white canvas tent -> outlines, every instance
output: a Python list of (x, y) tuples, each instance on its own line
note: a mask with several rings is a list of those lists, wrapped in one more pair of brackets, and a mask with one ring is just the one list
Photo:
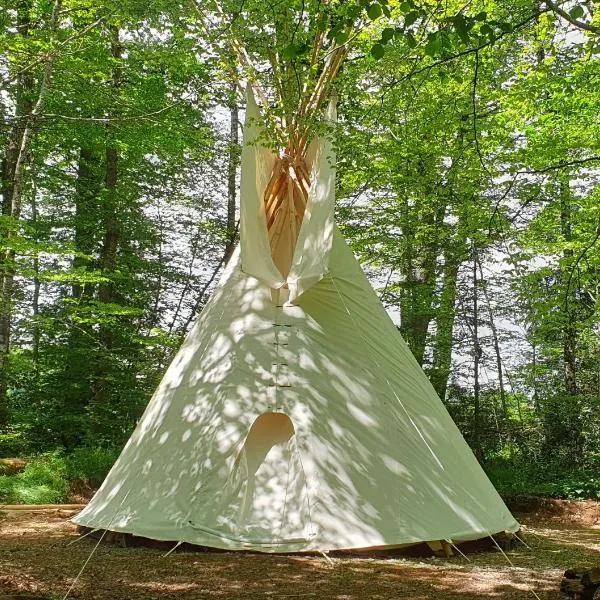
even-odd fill
[[(249, 96), (242, 162), (240, 248), (231, 260), (215, 292), (169, 368), (133, 434), (100, 490), (74, 521), (88, 527), (225, 549), (279, 552), (385, 547), (440, 540), (459, 542), (517, 530), (519, 526), (491, 484), (384, 309), (333, 222), (334, 184), (333, 152), (327, 139), (318, 138), (307, 148), (304, 160), (276, 156), (257, 144), (257, 107)], [(295, 193), (309, 182), (305, 206)]]

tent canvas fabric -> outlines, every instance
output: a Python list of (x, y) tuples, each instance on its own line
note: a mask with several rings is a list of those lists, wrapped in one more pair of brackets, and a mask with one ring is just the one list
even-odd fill
[(334, 158), (330, 142), (319, 137), (306, 152), (311, 176), (307, 206), (286, 278), (276, 266), (268, 236), (262, 195), (275, 157), (257, 142), (256, 106), (249, 97), (242, 160), (240, 244), (212, 296), (167, 371), (131, 437), (99, 491), (74, 521), (83, 526), (224, 549), (284, 552), (391, 547), (434, 540), (466, 541), (520, 528), (493, 487), (383, 307), (333, 221)]

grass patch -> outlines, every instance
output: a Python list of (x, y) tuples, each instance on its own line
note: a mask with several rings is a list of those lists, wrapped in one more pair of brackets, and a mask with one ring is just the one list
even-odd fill
[(8, 476), (0, 476), (0, 503), (7, 504), (46, 504), (61, 503), (67, 501), (71, 484), (76, 481), (84, 481), (92, 487), (98, 487), (102, 482), (118, 456), (119, 451), (111, 448), (79, 448), (67, 455), (60, 452), (49, 453), (31, 458), (23, 471), (17, 474)]
[(42, 504), (59, 503), (65, 501), (69, 488), (69, 482), (66, 475), (66, 467), (64, 459), (58, 453), (54, 453), (37, 457), (27, 464), (23, 471), (15, 475), (0, 477), (0, 502), (8, 504)]

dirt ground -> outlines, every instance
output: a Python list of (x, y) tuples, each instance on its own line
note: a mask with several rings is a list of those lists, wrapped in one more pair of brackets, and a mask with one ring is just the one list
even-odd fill
[[(519, 545), (507, 554), (514, 566), (509, 565), (499, 551), (491, 550), (468, 554), (469, 561), (459, 556), (451, 558), (332, 558), (331, 563), (322, 557), (196, 552), (174, 552), (166, 558), (164, 550), (145, 548), (125, 548), (101, 542), (68, 597), (89, 600), (216, 599), (263, 600), (296, 598), (344, 600), (382, 599), (514, 599), (538, 597), (545, 600), (562, 598), (558, 591), (563, 571), (572, 566), (600, 566), (600, 502), (521, 501), (510, 504), (513, 512), (524, 526), (524, 535), (529, 548)], [(68, 522), (69, 512), (62, 510), (38, 512), (0, 511), (0, 600), (56, 600), (64, 597), (97, 542), (89, 537), (68, 545), (79, 537), (75, 527)]]

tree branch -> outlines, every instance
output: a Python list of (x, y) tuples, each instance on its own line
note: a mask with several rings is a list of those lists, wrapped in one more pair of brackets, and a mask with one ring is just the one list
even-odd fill
[(553, 11), (573, 25), (578, 28), (600, 35), (600, 27), (594, 26), (574, 18), (567, 12), (563, 10), (560, 6), (551, 0), (544, 0), (546, 5)]
[(556, 170), (559, 170), (568, 167), (587, 164), (587, 163), (600, 162), (600, 155), (595, 155), (582, 159), (577, 159), (570, 161), (560, 161), (557, 163), (553, 164), (541, 169), (533, 170), (528, 170), (518, 171), (515, 175), (534, 174), (541, 174)]
[(591, 242), (584, 248), (575, 261), (570, 270), (569, 277), (567, 283), (567, 289), (565, 290), (563, 306), (565, 311), (567, 310), (569, 301), (569, 296), (571, 285), (575, 270), (577, 270), (580, 262), (585, 256), (589, 250), (591, 250), (600, 239), (600, 226), (598, 226), (595, 236)]
[(384, 87), (390, 88), (421, 73), (431, 70), (439, 66), (446, 64), (464, 56), (477, 53), (506, 37), (525, 26), (545, 12), (549, 12), (550, 8), (546, 10), (537, 10), (519, 22), (512, 26), (511, 31), (501, 33), (492, 39), (477, 46), (470, 47), (463, 50), (447, 56), (431, 63), (421, 68), (413, 70), (407, 74), (399, 78), (394, 79)]

